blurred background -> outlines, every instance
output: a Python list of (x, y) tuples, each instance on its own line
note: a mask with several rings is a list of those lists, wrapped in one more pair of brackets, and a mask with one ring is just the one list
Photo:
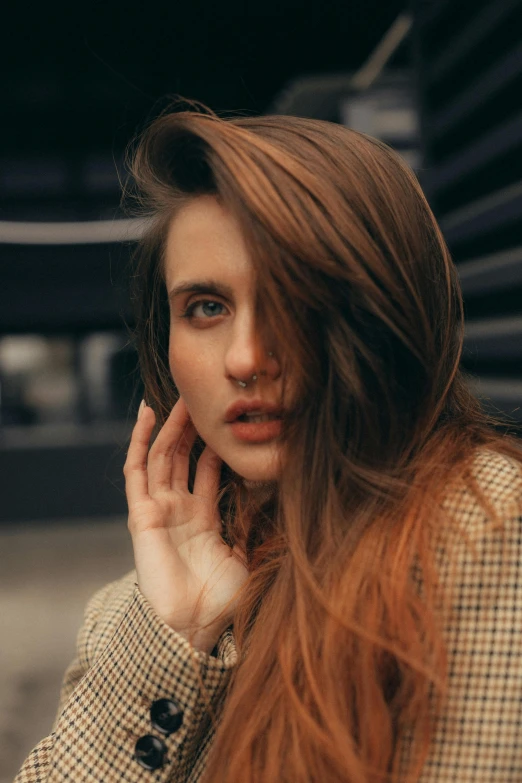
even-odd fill
[(124, 287), (127, 263), (142, 226), (120, 208), (125, 146), (177, 94), (204, 102), (216, 111), (292, 114), (329, 120), (375, 135), (396, 148), (418, 175), (452, 251), (460, 275), (466, 308), (466, 343), (462, 363), (485, 407), (503, 415), (511, 432), (522, 431), (522, 0), (331, 0), (324, 4), (307, 0), (247, 1), (98, 2), (80, 4), (13, 4), (3, 15), (0, 97), (0, 645), (0, 783), (9, 783), (33, 745), (50, 731), (63, 672), (72, 656), (85, 602), (96, 588), (132, 569), (122, 473), (126, 444), (141, 395), (136, 360), (125, 325), (133, 326)]

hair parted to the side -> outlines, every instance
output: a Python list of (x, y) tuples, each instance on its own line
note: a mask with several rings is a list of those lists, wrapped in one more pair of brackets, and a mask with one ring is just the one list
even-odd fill
[[(163, 423), (178, 395), (168, 369), (169, 314), (162, 269), (166, 229), (181, 206), (199, 195), (213, 194), (236, 216), (242, 228), (254, 268), (260, 334), (268, 327), (291, 390), (292, 412), (284, 422), (281, 471), (275, 503), (247, 515), (232, 474), (220, 500), (231, 540), (248, 525), (250, 575), (235, 616), (234, 631), (239, 654), (222, 709), (205, 779), (222, 783), (364, 783), (417, 780), (428, 751), (435, 715), (446, 689), (446, 654), (440, 628), (447, 586), (440, 583), (433, 545), (447, 525), (441, 502), (450, 483), (460, 477), (481, 496), (469, 470), (477, 448), (490, 448), (522, 463), (522, 445), (516, 437), (496, 430), (505, 422), (484, 413), (459, 365), (463, 346), (463, 304), (457, 273), (435, 219), (413, 173), (392, 150), (378, 140), (329, 122), (285, 116), (222, 118), (198, 108), (160, 116), (144, 132), (132, 157), (132, 174), (151, 223), (137, 253), (133, 275), (137, 342), (146, 397)], [(406, 737), (412, 741), (409, 763), (404, 767)], [(479, 497), (489, 514), (496, 515), (485, 497)]]

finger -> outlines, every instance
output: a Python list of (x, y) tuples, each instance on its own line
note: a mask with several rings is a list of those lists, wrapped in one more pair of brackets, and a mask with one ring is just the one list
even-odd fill
[(142, 410), (141, 415), (134, 426), (123, 471), (125, 478), (125, 489), (129, 507), (148, 497), (148, 487), (147, 458), (150, 439), (155, 422), (155, 413), (150, 407), (145, 406)]
[(198, 461), (194, 483), (193, 494), (200, 496), (207, 499), (211, 507), (216, 503), (220, 480), (220, 473), (222, 461), (220, 457), (207, 445), (206, 445)]
[(159, 433), (149, 453), (148, 464), (148, 478), (149, 494), (153, 496), (156, 492), (171, 490), (171, 481), (174, 449), (176, 449), (185, 429), (189, 416), (185, 401), (180, 397), (174, 406)]
[(171, 488), (175, 489), (188, 490), (189, 463), (190, 454), (198, 434), (193, 422), (189, 420), (174, 452), (173, 457), (171, 483)]

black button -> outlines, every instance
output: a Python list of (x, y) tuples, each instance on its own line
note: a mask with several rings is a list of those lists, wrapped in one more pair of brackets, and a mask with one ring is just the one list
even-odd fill
[(135, 758), (140, 765), (146, 769), (153, 770), (160, 768), (164, 762), (164, 756), (167, 750), (166, 746), (162, 740), (152, 735), (145, 735), (136, 741), (135, 750)]
[(183, 720), (183, 712), (175, 701), (171, 699), (163, 698), (153, 702), (150, 712), (151, 721), (154, 728), (166, 735), (171, 734), (179, 729)]

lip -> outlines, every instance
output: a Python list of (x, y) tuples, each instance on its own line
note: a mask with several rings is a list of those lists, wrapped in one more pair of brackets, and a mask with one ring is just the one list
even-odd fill
[[(239, 416), (245, 413), (256, 411), (262, 414), (272, 414), (283, 415), (283, 407), (275, 403), (269, 403), (265, 401), (257, 399), (250, 400), (237, 400), (226, 410), (225, 421), (229, 423), (235, 422)], [(248, 425), (248, 422), (240, 422)], [(255, 426), (251, 424), (248, 426)]]
[(275, 419), (263, 422), (252, 422), (235, 420), (230, 423), (230, 427), (235, 437), (243, 441), (253, 443), (261, 443), (273, 440), (281, 434), (282, 426), (282, 419)]

